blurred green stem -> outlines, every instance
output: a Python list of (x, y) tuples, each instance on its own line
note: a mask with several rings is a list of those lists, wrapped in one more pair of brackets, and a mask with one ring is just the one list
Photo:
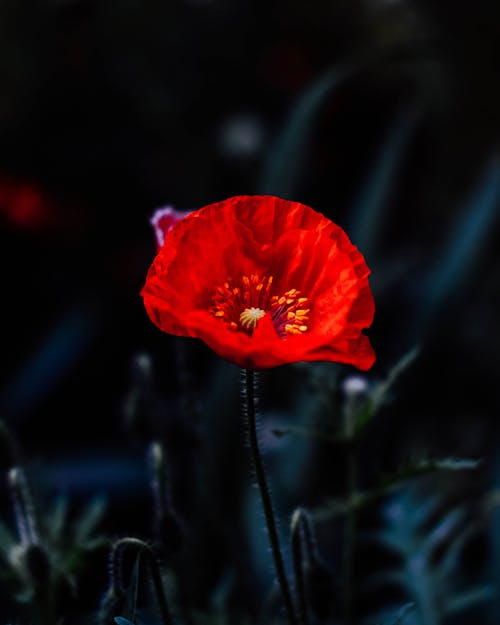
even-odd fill
[(344, 435), (347, 441), (346, 454), (346, 499), (349, 504), (346, 511), (344, 533), (343, 567), (344, 583), (344, 625), (354, 625), (353, 602), (354, 572), (354, 559), (356, 524), (356, 506), (351, 504), (356, 501), (357, 493), (357, 441), (355, 437), (355, 413), (349, 400), (345, 406), (344, 417)]
[[(356, 511), (355, 506), (349, 505), (347, 509), (345, 520), (343, 561), (344, 565), (344, 617), (345, 625), (353, 625), (353, 596), (354, 574), (354, 555), (356, 524)], [(357, 471), (357, 465), (356, 450), (351, 443), (347, 452), (347, 499), (350, 501), (356, 497)]]
[(256, 400), (255, 391), (255, 372), (247, 369), (242, 369), (242, 394), (249, 440), (258, 485), (261, 497), (277, 575), (290, 625), (298, 625), (289, 584), (285, 570), (271, 498), (262, 458), (259, 447), (257, 431), (257, 418), (255, 404)]
[(42, 625), (55, 625), (58, 621), (55, 614), (53, 593), (51, 584), (47, 584), (43, 587), (37, 586), (35, 590), (34, 603), (36, 605), (34, 618)]
[(291, 527), (292, 549), (293, 561), (297, 599), (297, 608), (299, 625), (309, 625), (309, 612), (306, 577), (306, 570), (310, 567), (312, 551), (312, 541), (310, 527), (310, 520), (304, 509), (297, 508), (292, 516)]

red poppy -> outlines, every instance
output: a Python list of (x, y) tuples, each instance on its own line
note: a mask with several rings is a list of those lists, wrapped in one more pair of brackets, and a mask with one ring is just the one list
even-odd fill
[(48, 225), (52, 222), (55, 215), (54, 205), (50, 203), (45, 193), (40, 189), (34, 185), (26, 181), (12, 179), (0, 174), (0, 215), (6, 218), (8, 222), (15, 226), (35, 230)]
[(333, 361), (351, 364), (362, 370), (370, 368), (376, 358), (370, 343), (361, 330), (370, 326), (374, 312), (374, 303), (368, 281), (369, 270), (360, 252), (352, 244), (343, 230), (321, 214), (304, 205), (270, 196), (238, 196), (205, 207), (186, 216), (168, 231), (163, 245), (150, 268), (141, 294), (150, 319), (165, 333), (200, 338), (219, 355), (243, 368), (262, 369), (299, 361)]
[(81, 215), (74, 204), (62, 203), (46, 189), (31, 181), (21, 178), (15, 178), (0, 171), (0, 224), (5, 223), (10, 228), (32, 233), (53, 234), (64, 232), (64, 234), (75, 234), (77, 229), (81, 228), (82, 224)]

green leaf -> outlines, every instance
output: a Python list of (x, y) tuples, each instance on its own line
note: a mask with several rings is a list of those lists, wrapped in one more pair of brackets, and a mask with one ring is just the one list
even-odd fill
[(292, 435), (304, 438), (312, 438), (329, 442), (341, 442), (346, 439), (340, 435), (336, 435), (328, 431), (299, 426), (290, 426), (275, 428), (271, 431), (275, 436), (280, 437)]
[(401, 485), (408, 480), (431, 473), (447, 471), (464, 471), (477, 470), (482, 464), (482, 459), (458, 458), (453, 457), (440, 459), (423, 459), (400, 466), (396, 472), (389, 476), (384, 477), (374, 491), (382, 490), (384, 494)]
[(135, 623), (132, 623), (134, 622), (130, 620), (120, 616), (116, 616), (118, 617), (114, 617), (114, 620), (117, 625), (135, 625)]
[(487, 585), (485, 584), (468, 590), (447, 600), (445, 610), (447, 615), (452, 615), (461, 613), (477, 605), (485, 602), (494, 600), (496, 596), (496, 588), (492, 585)]
[(105, 514), (106, 506), (106, 502), (104, 498), (100, 497), (96, 497), (87, 507), (75, 523), (75, 530), (74, 534), (76, 542), (81, 544), (87, 542), (91, 537), (91, 535)]
[(376, 246), (378, 236), (383, 226), (384, 211), (388, 204), (388, 199), (406, 148), (419, 116), (419, 112), (415, 107), (403, 109), (392, 122), (382, 146), (375, 157), (366, 181), (359, 183), (360, 193), (350, 210), (351, 220), (349, 230), (352, 241), (361, 249), (367, 258)]
[(318, 523), (332, 520), (338, 517), (346, 514), (349, 509), (349, 503), (347, 500), (338, 498), (332, 498), (326, 500), (323, 504), (311, 510), (311, 516), (313, 517), (314, 521)]
[(420, 351), (419, 347), (415, 346), (406, 353), (390, 370), (385, 380), (377, 385), (371, 395), (372, 409), (375, 413), (384, 402), (388, 392), (403, 373), (411, 366), (418, 356)]
[(6, 555), (12, 546), (16, 543), (16, 539), (12, 531), (8, 528), (9, 527), (0, 520), (0, 552), (2, 552)]
[(64, 531), (65, 525), (67, 521), (68, 505), (67, 497), (58, 497), (55, 502), (51, 511), (47, 515), (44, 520), (45, 531), (48, 541), (52, 543), (58, 543)]
[(358, 436), (377, 413), (383, 404), (386, 402), (388, 393), (399, 378), (401, 374), (407, 370), (417, 357), (420, 349), (416, 346), (410, 350), (392, 367), (384, 380), (374, 384), (368, 396), (367, 400), (361, 408), (355, 419), (354, 436)]
[(422, 300), (422, 309), (420, 316), (424, 322), (428, 322), (444, 303), (471, 277), (473, 270), (481, 259), (481, 253), (487, 242), (492, 240), (492, 234), (494, 223), (498, 216), (498, 210), (500, 199), (500, 162), (496, 154), (484, 171), (481, 178), (467, 200), (462, 213), (459, 217), (455, 216), (455, 228), (450, 233), (444, 249), (429, 278), (429, 285)]
[(283, 197), (292, 197), (296, 192), (297, 182), (304, 164), (308, 146), (316, 121), (323, 106), (332, 90), (353, 74), (356, 67), (347, 64), (329, 70), (302, 93), (291, 112), (269, 153), (263, 172), (262, 179), (258, 185), (259, 193), (277, 195)]
[(323, 504), (313, 509), (312, 514), (316, 522), (322, 522), (336, 518), (345, 514), (351, 510), (359, 510), (375, 500), (383, 498), (404, 485), (408, 481), (428, 474), (445, 471), (466, 471), (478, 469), (483, 460), (478, 459), (467, 459), (445, 458), (432, 460), (424, 459), (400, 467), (396, 473), (384, 477), (375, 488), (365, 491), (356, 493), (349, 499), (334, 498), (326, 500)]
[(400, 625), (408, 614), (415, 609), (415, 604), (410, 602), (410, 603), (406, 604), (401, 608), (396, 616), (395, 620), (390, 621), (387, 625)]

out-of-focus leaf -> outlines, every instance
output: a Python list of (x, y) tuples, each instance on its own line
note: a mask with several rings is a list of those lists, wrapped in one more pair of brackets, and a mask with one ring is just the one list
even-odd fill
[(419, 353), (419, 347), (414, 347), (409, 351), (393, 366), (384, 380), (375, 384), (370, 392), (369, 398), (364, 407), (359, 413), (356, 418), (355, 427), (355, 434), (359, 434), (375, 415), (386, 400), (389, 391), (403, 372), (407, 370), (417, 357)]
[(271, 194), (283, 197), (292, 197), (295, 192), (298, 180), (306, 159), (308, 144), (314, 125), (322, 106), (333, 89), (354, 73), (356, 67), (351, 65), (344, 65), (329, 70), (305, 90), (296, 103), (270, 151), (265, 164), (261, 180), (258, 186), (258, 192), (262, 194)]
[[(356, 416), (354, 432), (355, 436), (360, 434), (375, 415), (385, 396), (385, 394), (380, 396), (380, 399), (376, 398), (375, 401), (371, 399), (368, 401), (366, 403)], [(377, 401), (377, 406), (374, 402)]]
[(349, 509), (349, 503), (347, 500), (336, 498), (332, 498), (327, 500), (321, 505), (316, 507), (311, 510), (311, 515), (315, 522), (318, 523), (329, 521), (345, 514)]
[(387, 393), (398, 379), (402, 373), (406, 371), (415, 360), (419, 354), (419, 347), (413, 347), (391, 368), (385, 380), (377, 385), (376, 386), (371, 394), (371, 407), (374, 414), (379, 408), (386, 397)]
[(44, 523), (46, 535), (49, 542), (57, 543), (64, 529), (67, 520), (68, 506), (68, 502), (66, 497), (58, 497), (55, 502), (51, 511), (49, 511), (44, 519)]
[(428, 322), (443, 302), (462, 285), (466, 282), (492, 230), (493, 223), (498, 217), (500, 206), (500, 157), (495, 157), (472, 193), (443, 251), (442, 258), (431, 272), (426, 293), (422, 300), (424, 304), (421, 317)]
[(14, 378), (10, 380), (0, 394), (0, 407), (3, 414), (14, 416), (24, 413), (35, 404), (44, 399), (69, 371), (88, 348), (96, 334), (99, 318), (96, 306), (85, 302), (77, 305), (65, 315), (43, 341), (38, 349)]
[(101, 497), (97, 497), (90, 503), (75, 523), (75, 541), (79, 544), (85, 543), (89, 538), (105, 514), (106, 507), (106, 503), (105, 499)]
[(419, 117), (418, 110), (414, 108), (402, 110), (391, 125), (381, 148), (375, 159), (365, 182), (361, 184), (360, 193), (351, 210), (349, 233), (354, 243), (369, 257), (371, 252), (376, 248), (377, 238), (382, 226), (384, 215), (384, 210), (387, 206), (393, 183), (405, 149)]
[[(410, 613), (415, 609), (415, 603), (408, 603), (403, 606), (399, 608), (395, 608), (388, 610), (384, 610), (383, 618), (377, 620), (375, 625), (403, 625), (406, 621), (406, 616)], [(375, 622), (373, 619), (369, 619), (369, 623)]]
[(114, 619), (117, 625), (135, 625), (135, 623), (134, 623), (130, 620), (120, 616), (116, 616), (118, 617), (114, 617)]
[(222, 612), (226, 609), (231, 592), (234, 588), (235, 582), (235, 575), (233, 569), (224, 571), (214, 588), (212, 594), (212, 604), (217, 610)]
[(7, 553), (11, 546), (15, 544), (16, 540), (12, 531), (0, 520), (0, 552)]
[(404, 625), (412, 623), (414, 622), (406, 618), (409, 615), (413, 612), (415, 607), (413, 603), (408, 603), (402, 606), (390, 605), (385, 605), (382, 609), (378, 610), (376, 614), (372, 614), (362, 619), (363, 625)]
[(396, 472), (389, 476), (384, 477), (379, 485), (375, 490), (379, 489), (387, 493), (394, 488), (398, 487), (407, 481), (416, 477), (431, 473), (443, 471), (465, 471), (478, 469), (481, 465), (482, 461), (477, 459), (467, 459), (446, 458), (442, 459), (423, 459), (416, 462), (406, 464), (399, 468)]
[(440, 547), (445, 542), (449, 541), (450, 536), (454, 537), (452, 543), (448, 542), (448, 548), (461, 534), (459, 531), (463, 525), (466, 518), (466, 511), (465, 506), (459, 505), (448, 510), (430, 530), (426, 534), (425, 542), (422, 547), (422, 550), (430, 560), (433, 552)]
[(460, 561), (464, 548), (469, 542), (473, 536), (477, 535), (479, 528), (477, 522), (469, 522), (455, 538), (449, 546), (440, 563), (438, 566), (440, 576), (444, 577), (453, 575), (458, 569), (460, 565)]
[(275, 436), (280, 437), (288, 435), (292, 435), (307, 438), (311, 438), (329, 442), (342, 442), (343, 438), (342, 436), (338, 436), (330, 432), (306, 427), (288, 425), (290, 426), (275, 428), (272, 431)]
[(448, 614), (462, 612), (470, 605), (484, 600), (490, 595), (481, 588), (474, 589), (468, 599), (469, 590), (461, 591), (465, 578), (457, 575), (460, 570), (459, 554), (473, 532), (469, 531), (468, 512), (465, 504), (448, 503), (441, 493), (431, 491), (417, 483), (393, 497), (384, 508), (384, 526), (371, 533), (371, 539), (377, 544), (389, 549), (397, 558), (394, 564), (367, 578), (368, 588), (375, 585), (380, 591), (397, 583), (416, 607), (410, 621), (416, 625), (444, 625)]
[(26, 605), (30, 604), (33, 600), (34, 596), (34, 588), (28, 587), (22, 590), (15, 593), (15, 599), (18, 603), (22, 605)]
[[(373, 385), (366, 398), (361, 404), (361, 407), (355, 418), (355, 424), (354, 435), (357, 436), (362, 432), (364, 428), (375, 415), (386, 399), (388, 392), (403, 372), (411, 365), (418, 355), (419, 351), (418, 347), (414, 347), (399, 360), (392, 368), (385, 379)], [(334, 443), (348, 442), (351, 439), (344, 434), (310, 427), (288, 425), (290, 426), (273, 429), (273, 434), (279, 437), (287, 435), (293, 435), (305, 438), (311, 438)]]
[(409, 603), (405, 605), (399, 610), (399, 611), (395, 619), (396, 620), (391, 621), (388, 625), (401, 625), (408, 614), (415, 609), (415, 604), (413, 603)]
[(485, 584), (477, 587), (472, 588), (462, 593), (448, 598), (446, 602), (446, 614), (449, 616), (462, 613), (481, 603), (494, 600), (496, 596), (496, 588), (492, 585)]
[[(343, 515), (351, 509), (359, 510), (374, 501), (387, 496), (404, 485), (407, 481), (432, 473), (451, 471), (477, 470), (481, 464), (481, 460), (445, 458), (446, 459), (423, 460), (405, 465), (393, 474), (383, 478), (378, 485), (372, 489), (356, 493), (350, 500), (335, 498), (329, 499), (319, 506), (313, 509), (312, 514), (317, 522), (327, 521)], [(425, 505), (421, 505), (414, 515), (414, 521), (418, 523), (425, 523), (424, 515), (432, 515), (437, 500), (429, 498)], [(382, 531), (379, 536), (383, 535)]]

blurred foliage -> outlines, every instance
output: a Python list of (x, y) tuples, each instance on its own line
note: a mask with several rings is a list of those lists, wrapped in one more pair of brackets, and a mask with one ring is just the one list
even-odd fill
[(385, 586), (399, 587), (407, 593), (412, 602), (413, 609), (404, 622), (415, 624), (425, 623), (430, 625), (449, 621), (450, 617), (464, 612), (474, 619), (474, 609), (478, 603), (492, 600), (496, 592), (496, 584), (484, 582), (479, 574), (479, 583), (475, 586), (467, 585), (459, 591), (455, 585), (463, 583), (469, 572), (464, 564), (464, 553), (469, 543), (482, 528), (477, 519), (472, 518), (466, 504), (462, 502), (455, 504), (444, 501), (442, 493), (436, 494), (424, 483), (400, 493), (387, 502), (383, 511), (385, 524), (371, 538), (394, 553), (398, 559), (395, 567), (391, 570), (379, 570), (364, 581), (364, 589), (379, 592)]
[[(12, 602), (24, 605), (24, 618), (36, 619), (42, 625), (49, 625), (55, 622), (57, 606), (70, 606), (69, 598), (76, 602), (80, 590), (79, 585), (80, 576), (89, 572), (85, 570), (91, 553), (108, 546), (109, 540), (96, 530), (105, 515), (105, 502), (97, 498), (75, 517), (70, 519), (68, 500), (62, 496), (51, 505), (40, 506), (33, 496), (23, 467), (13, 465), (8, 469), (7, 479), (16, 531), (12, 531), (8, 524), (0, 520), (0, 577), (7, 593), (3, 603), (7, 610)], [(11, 438), (10, 434), (2, 423), (2, 434)]]
[[(454, 480), (429, 481), (429, 473), (441, 476), (480, 471), (481, 463), (477, 460), (444, 458), (414, 461), (366, 489), (361, 488), (357, 471), (355, 481), (349, 477), (349, 468), (357, 467), (370, 438), (365, 435), (402, 375), (415, 360), (417, 353), (414, 349), (393, 366), (384, 380), (369, 382), (358, 374), (344, 378), (338, 395), (338, 375), (331, 375), (338, 365), (296, 365), (303, 375), (303, 384), (316, 396), (321, 407), (339, 420), (340, 436), (325, 436), (306, 425), (299, 430), (299, 439), (343, 448), (348, 475), (344, 497), (333, 499), (308, 513), (307, 509), (297, 508), (292, 517), (290, 535), (296, 598), (301, 623), (380, 623), (441, 624), (452, 615), (470, 614), (476, 605), (494, 600), (497, 586), (487, 579), (488, 559), (486, 554), (467, 563), (464, 555), (470, 543), (487, 534), (486, 514), (496, 502), (493, 490), (481, 512), (477, 488), (464, 489)], [(196, 542), (202, 537), (193, 517), (190, 524), (179, 522), (165, 446), (153, 440), (148, 450), (154, 518), (149, 530), (155, 544), (131, 536), (116, 539), (110, 548), (110, 585), (97, 606), (78, 616), (83, 624), (95, 614), (102, 625), (136, 623), (195, 623), (199, 622), (284, 623), (276, 611), (278, 598), (271, 593), (252, 618), (233, 596), (240, 583), (251, 584), (249, 570), (239, 581), (226, 573), (210, 590), (209, 602), (203, 606), (192, 603), (197, 582), (192, 575), (198, 555), (184, 539)], [(18, 539), (3, 522), (0, 526), (0, 540), (4, 564), (3, 581), (19, 588), (13, 598), (16, 603), (29, 605), (42, 625), (53, 623), (60, 619), (61, 592), (66, 587), (76, 599), (76, 591), (85, 576), (85, 563), (90, 552), (110, 542), (93, 532), (104, 514), (103, 503), (97, 500), (69, 525), (67, 500), (61, 497), (45, 514), (33, 498), (23, 469), (16, 465), (8, 470), (8, 481), (18, 533)], [(239, 548), (224, 552), (228, 572), (244, 558), (244, 543), (256, 540), (240, 525)], [(279, 442), (298, 432), (287, 429), (260, 432), (262, 448), (272, 450), (272, 438)], [(358, 554), (370, 543), (379, 546), (377, 570), (365, 570), (373, 555), (361, 561)], [(344, 559), (326, 537), (339, 531), (343, 534)], [(2, 426), (3, 437), (15, 460), (19, 448), (6, 426)], [(368, 507), (382, 514), (383, 524), (372, 529), (373, 520), (362, 517)], [(375, 592), (380, 597), (385, 588), (382, 608), (361, 596)], [(207, 510), (195, 503), (196, 514), (204, 525), (211, 518)], [(135, 380), (153, 392), (149, 362), (147, 375)], [(266, 555), (265, 542), (249, 547)], [(353, 603), (342, 618), (346, 596)], [(223, 532), (222, 518), (214, 517)], [(200, 491), (189, 494), (199, 501)], [(268, 566), (255, 560), (253, 567)], [(383, 554), (390, 550), (398, 559)], [(142, 410), (139, 418), (147, 418)]]
[[(260, 379), (261, 436), (289, 570), (303, 587), (302, 610), (312, 625), (372, 625), (497, 625), (499, 609), (500, 520), (498, 516), (498, 373), (500, 369), (498, 219), (500, 184), (498, 153), (500, 114), (498, 3), (481, 0), (473, 4), (402, 0), (230, 2), (226, 0), (125, 1), (61, 0), (0, 2), (0, 228), (5, 300), (0, 396), (1, 428), (0, 621), (7, 623), (93, 623), (108, 596), (106, 551), (126, 536), (147, 546), (119, 557), (120, 579), (105, 622), (138, 625), (160, 624), (158, 578), (177, 625), (283, 623), (259, 507), (250, 478), (239, 423), (238, 371), (197, 343), (159, 335), (146, 319), (138, 293), (156, 248), (148, 220), (154, 208), (167, 203), (185, 211), (236, 194), (266, 192), (305, 202), (344, 227), (371, 267), (377, 314), (369, 333), (379, 358), (371, 372), (361, 375), (342, 366), (302, 363), (266, 372)], [(295, 534), (288, 521), (301, 510)]]

